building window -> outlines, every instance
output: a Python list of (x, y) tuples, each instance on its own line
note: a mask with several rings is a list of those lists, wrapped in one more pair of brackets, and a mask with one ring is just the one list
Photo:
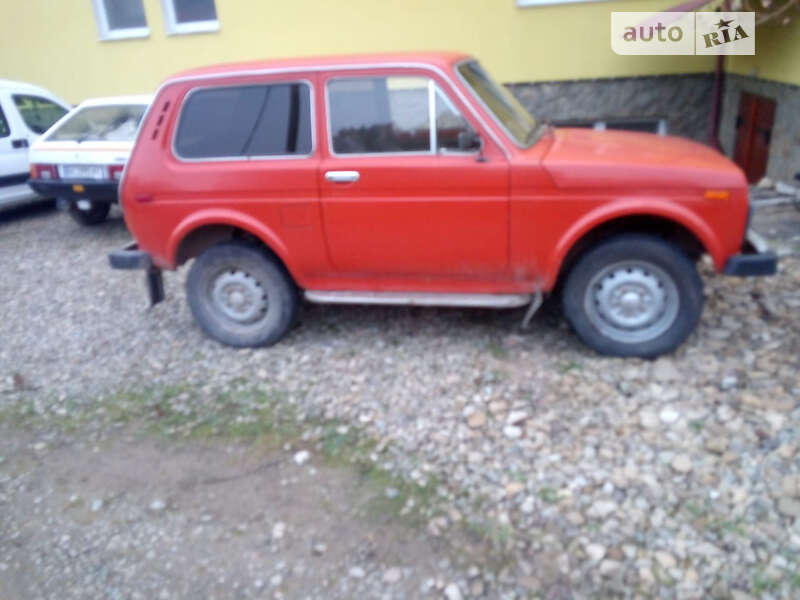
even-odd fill
[(214, 0), (162, 0), (164, 9), (166, 30), (168, 34), (185, 34), (218, 31), (220, 27)]
[(144, 37), (149, 36), (149, 30), (142, 0), (93, 0), (94, 12), (101, 40), (111, 40)]
[(517, 6), (522, 7), (541, 6), (572, 3), (595, 2), (606, 1), (604, 0), (516, 0)]
[(623, 130), (653, 133), (663, 135), (667, 135), (667, 123), (666, 119), (649, 118), (637, 119), (622, 119), (602, 121), (595, 123), (594, 129)]
[(553, 124), (557, 127), (568, 127), (591, 128), (597, 130), (623, 130), (655, 133), (659, 135), (668, 135), (667, 119), (654, 117), (652, 118), (645, 117), (639, 118), (633, 118), (624, 118), (601, 120), (554, 120)]

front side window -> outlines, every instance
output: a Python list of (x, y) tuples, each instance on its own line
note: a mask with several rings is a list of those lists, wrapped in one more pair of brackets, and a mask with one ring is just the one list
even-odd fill
[(464, 134), (473, 132), (468, 123), (447, 98), (430, 79), (422, 77), (391, 76), (393, 77), (344, 78), (331, 80), (327, 86), (331, 143), (333, 153), (340, 154), (398, 153), (431, 153), (444, 150), (471, 150), (463, 147)]
[(1, 107), (0, 109), (0, 138), (7, 137), (10, 135), (10, 130), (7, 121)]
[(47, 99), (41, 97), (28, 95), (14, 95), (13, 100), (18, 111), (23, 120), (29, 129), (37, 134), (42, 134), (48, 129), (58, 120), (66, 114), (67, 110), (61, 106)]
[(518, 145), (524, 147), (530, 145), (534, 138), (536, 130), (536, 121), (508, 90), (494, 82), (482, 67), (475, 61), (461, 63), (457, 68), (459, 74), (477, 97), (486, 107), (496, 120)]
[(215, 0), (162, 0), (163, 4), (167, 32), (171, 34), (194, 33), (209, 31), (215, 31), (219, 29), (219, 22), (215, 4)]
[(312, 150), (310, 87), (302, 83), (282, 83), (277, 84), (201, 89), (188, 95), (182, 109), (175, 140), (175, 151), (180, 158), (189, 159), (243, 158), (310, 154)]
[(436, 131), (437, 151), (473, 151), (478, 149), (477, 135), (467, 121), (447, 97), (437, 88), (435, 100), (436, 120)]
[(146, 105), (137, 104), (133, 105), (91, 106), (83, 108), (73, 114), (48, 135), (48, 141), (133, 141), (140, 122), (146, 109)]
[(93, 0), (96, 20), (101, 39), (120, 39), (136, 37), (144, 37), (149, 35), (143, 0)]

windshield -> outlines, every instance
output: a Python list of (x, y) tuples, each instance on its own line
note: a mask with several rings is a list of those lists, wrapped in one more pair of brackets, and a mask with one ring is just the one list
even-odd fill
[(140, 104), (129, 105), (91, 106), (80, 109), (65, 121), (47, 137), (47, 141), (133, 141), (138, 127), (147, 106)]
[(459, 64), (457, 70), (467, 84), (493, 115), (497, 121), (515, 141), (520, 146), (528, 146), (533, 140), (536, 129), (536, 121), (507, 89), (493, 81), (480, 64), (474, 61)]

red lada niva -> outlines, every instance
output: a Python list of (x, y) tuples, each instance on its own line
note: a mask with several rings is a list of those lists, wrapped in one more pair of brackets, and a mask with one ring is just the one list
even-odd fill
[(163, 83), (146, 115), (120, 186), (125, 219), (137, 242), (109, 255), (113, 268), (145, 268), (153, 304), (163, 298), (162, 272), (194, 259), (187, 281), (187, 298), (198, 324), (213, 338), (235, 347), (275, 344), (289, 329), (301, 295), (309, 302), (396, 304), (510, 308), (528, 306), (527, 321), (547, 294), (559, 289), (566, 318), (584, 343), (603, 354), (650, 357), (673, 350), (691, 333), (700, 318), (704, 291), (694, 263), (707, 252), (717, 271), (732, 275), (764, 275), (776, 272), (775, 255), (756, 251), (746, 236), (749, 213), (748, 186), (741, 169), (715, 150), (684, 139), (632, 132), (556, 129), (538, 122), (469, 55), (436, 53), (284, 60), (203, 68), (176, 75)]

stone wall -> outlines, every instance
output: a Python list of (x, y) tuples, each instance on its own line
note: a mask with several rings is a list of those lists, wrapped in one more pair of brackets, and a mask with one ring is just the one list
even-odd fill
[(612, 78), (512, 84), (508, 86), (532, 114), (539, 119), (558, 124), (563, 122), (642, 118), (667, 119), (667, 134), (687, 137), (703, 142), (707, 141), (713, 82), (713, 74), (676, 75)]
[(767, 168), (767, 176), (774, 180), (791, 181), (795, 174), (800, 172), (800, 86), (776, 82), (735, 74), (727, 74), (725, 78), (722, 118), (720, 124), (720, 141), (727, 155), (732, 156), (736, 135), (736, 122), (741, 92), (748, 92), (773, 99), (776, 103), (775, 121), (772, 130)]

